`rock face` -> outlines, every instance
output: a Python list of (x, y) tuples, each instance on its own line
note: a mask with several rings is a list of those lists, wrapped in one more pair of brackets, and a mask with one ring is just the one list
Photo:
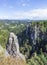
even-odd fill
[(25, 60), (25, 59), (24, 55), (21, 54), (19, 50), (19, 46), (17, 37), (12, 31), (9, 36), (8, 41), (6, 47), (7, 52), (12, 56), (16, 56), (21, 58), (21, 59)]
[(3, 50), (2, 46), (0, 44), (0, 52), (4, 51)]
[(6, 49), (4, 49), (0, 44), (0, 57), (3, 56), (8, 57), (9, 55)]

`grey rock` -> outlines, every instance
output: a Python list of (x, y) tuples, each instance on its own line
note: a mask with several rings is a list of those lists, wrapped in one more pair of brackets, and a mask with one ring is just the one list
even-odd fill
[(25, 60), (25, 56), (24, 55), (20, 53), (19, 49), (19, 45), (17, 37), (12, 31), (9, 36), (7, 46), (6, 44), (6, 49), (8, 53), (12, 56), (15, 56), (19, 57), (23, 59), (24, 58)]

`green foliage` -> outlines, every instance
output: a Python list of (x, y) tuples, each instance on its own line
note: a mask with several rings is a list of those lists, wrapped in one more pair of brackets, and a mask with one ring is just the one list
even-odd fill
[[(44, 41), (44, 39), (47, 40), (47, 35), (46, 34), (47, 34), (47, 21), (38, 21), (38, 22), (27, 22), (27, 23), (25, 22), (25, 23), (21, 23), (19, 22), (19, 23), (11, 23), (11, 22), (8, 22), (8, 23), (5, 22), (4, 23), (2, 21), (0, 22), (0, 45), (2, 45), (3, 48), (5, 48), (6, 47), (6, 43), (7, 43), (8, 37), (10, 32), (14, 32), (15, 34), (20, 34), (22, 39), (23, 39), (23, 42), (19, 43), (20, 46), (20, 52), (22, 52), (26, 57), (27, 58), (27, 65), (47, 65), (47, 53), (46, 54), (43, 52), (43, 49), (47, 51), (47, 42), (46, 41)], [(34, 26), (37, 24), (39, 27), (41, 32), (40, 34), (41, 34), (40, 37), (37, 38), (38, 42), (39, 42), (38, 46), (36, 45), (38, 49), (36, 50), (35, 48), (35, 51), (36, 53), (33, 54), (32, 55), (30, 54), (31, 51), (34, 52), (32, 51), (32, 46), (34, 45), (32, 43), (29, 43), (29, 40), (28, 40), (28, 35), (26, 36), (25, 33), (23, 31), (26, 30), (27, 25), (31, 24), (31, 26), (33, 26), (34, 29)], [(43, 35), (43, 34), (45, 35), (45, 38), (43, 39), (43, 38), (41, 38), (41, 35)], [(39, 52), (40, 51), (41, 54), (39, 55), (39, 54), (37, 54), (37, 52)], [(44, 47), (42, 48), (42, 47)], [(39, 47), (39, 48), (38, 47)], [(44, 48), (45, 48), (45, 49)], [(38, 49), (39, 49), (39, 50)], [(38, 50), (38, 51), (37, 50)], [(30, 58), (29, 58), (30, 57)]]
[(32, 55), (31, 59), (28, 60), (28, 65), (47, 65), (47, 60), (45, 56), (43, 55), (45, 54), (37, 55), (37, 54), (33, 56)]
[(0, 44), (5, 48), (7, 41), (9, 32), (6, 30), (0, 30)]

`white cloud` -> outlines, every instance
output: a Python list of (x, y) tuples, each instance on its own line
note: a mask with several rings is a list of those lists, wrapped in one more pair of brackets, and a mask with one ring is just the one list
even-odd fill
[(36, 18), (41, 19), (47, 19), (47, 9), (33, 9), (35, 10), (31, 10), (27, 12), (15, 12), (14, 15), (15, 17), (21, 19), (19, 18), (24, 18), (33, 19), (35, 18), (38, 19)]
[(22, 3), (22, 5), (23, 7), (28, 6), (30, 5), (27, 3)]
[(0, 18), (4, 18), (13, 19), (47, 19), (47, 9), (33, 9), (35, 10), (31, 10), (26, 12), (22, 12), (16, 11), (11, 14), (9, 15), (11, 16), (5, 16), (1, 17), (0, 15)]
[(26, 6), (25, 2), (24, 4), (23, 2), (22, 6)]
[(2, 15), (4, 16), (0, 16), (0, 19), (8, 19), (8, 16)]

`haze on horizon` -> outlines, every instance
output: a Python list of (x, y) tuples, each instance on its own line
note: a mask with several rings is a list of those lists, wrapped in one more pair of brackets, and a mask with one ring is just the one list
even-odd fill
[(38, 20), (42, 20), (40, 19), (45, 20), (47, 19), (47, 0), (0, 0), (0, 19), (25, 19)]

